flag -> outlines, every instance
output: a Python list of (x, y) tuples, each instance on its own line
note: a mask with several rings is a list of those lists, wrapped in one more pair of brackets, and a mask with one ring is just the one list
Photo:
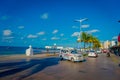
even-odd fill
[(118, 42), (120, 42), (120, 34), (119, 32), (118, 38)]

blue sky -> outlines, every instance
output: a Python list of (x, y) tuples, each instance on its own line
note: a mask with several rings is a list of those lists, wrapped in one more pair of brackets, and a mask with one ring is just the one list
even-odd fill
[(88, 18), (88, 20), (82, 22), (82, 31), (85, 31), (95, 36), (101, 41), (116, 39), (120, 31), (120, 23), (118, 23), (118, 20), (120, 20), (120, 9), (119, 11), (120, 5), (120, 0), (0, 0), (0, 45), (3, 46), (27, 46), (31, 44), (32, 46), (37, 47), (43, 47), (46, 45), (52, 45), (55, 43), (60, 46), (75, 46), (77, 45), (76, 41), (79, 30), (80, 23), (78, 22), (73, 22), (78, 19)]

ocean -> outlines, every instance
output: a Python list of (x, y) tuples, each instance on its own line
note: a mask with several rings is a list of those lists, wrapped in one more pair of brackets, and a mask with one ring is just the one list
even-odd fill
[[(19, 55), (17, 54), (21, 55), (19, 54), (25, 54), (27, 48), (28, 49), (30, 47), (21, 47), (7, 46), (0, 46), (0, 55)], [(39, 48), (33, 47), (33, 53), (36, 54), (42, 54), (48, 51), (44, 48)], [(52, 53), (60, 51), (59, 50), (50, 49), (49, 52)]]

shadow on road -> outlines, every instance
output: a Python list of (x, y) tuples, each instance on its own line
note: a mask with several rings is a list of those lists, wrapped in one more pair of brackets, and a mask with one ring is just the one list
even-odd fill
[[(18, 73), (19, 72), (24, 71), (28, 69), (30, 69), (30, 71), (25, 73), (28, 73), (26, 74), (21, 76), (19, 80), (23, 78), (27, 77), (44, 69), (47, 67), (51, 66), (56, 65), (59, 63), (59, 58), (52, 57), (54, 58), (50, 58), (38, 59), (32, 59), (28, 61), (14, 62), (4, 63), (0, 63), (0, 72), (0, 77), (3, 77)], [(9, 69), (8, 70), (4, 70), (5, 69)], [(3, 70), (5, 71), (1, 71), (2, 70)]]

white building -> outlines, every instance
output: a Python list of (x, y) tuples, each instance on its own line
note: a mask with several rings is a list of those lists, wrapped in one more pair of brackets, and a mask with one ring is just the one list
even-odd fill
[(110, 41), (106, 40), (108, 41), (104, 41), (102, 45), (101, 43), (102, 48), (108, 48), (112, 46), (115, 46), (116, 45), (115, 41)]
[[(55, 47), (53, 46), (45, 46), (45, 48), (51, 49)], [(61, 46), (56, 46), (56, 49), (63, 49), (63, 47)]]
[(115, 41), (111, 41), (111, 46), (115, 46), (116, 45)]
[(53, 47), (51, 46), (45, 46), (45, 48), (51, 49)]
[(62, 46), (58, 46), (57, 49), (63, 49), (63, 47)]
[(108, 49), (110, 46), (110, 40), (109, 42), (108, 40), (104, 42), (103, 47), (104, 48)]

